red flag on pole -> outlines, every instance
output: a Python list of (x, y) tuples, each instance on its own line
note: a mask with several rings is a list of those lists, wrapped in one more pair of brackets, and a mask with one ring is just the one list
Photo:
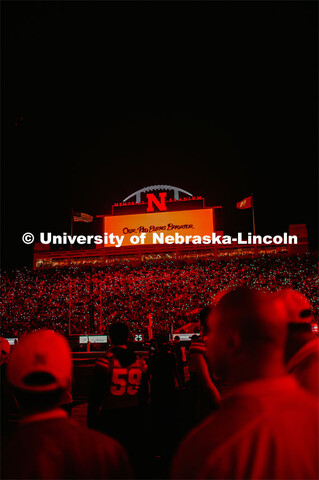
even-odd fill
[(245, 198), (241, 201), (237, 203), (236, 204), (236, 208), (239, 209), (246, 209), (251, 208), (252, 205), (251, 202), (252, 197), (250, 195), (249, 197)]
[(73, 221), (76, 222), (83, 222), (88, 223), (93, 222), (93, 216), (85, 213), (80, 212), (82, 213), (73, 212)]

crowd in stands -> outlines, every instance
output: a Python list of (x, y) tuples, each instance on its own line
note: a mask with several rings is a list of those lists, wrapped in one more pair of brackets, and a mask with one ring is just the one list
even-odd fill
[[(318, 451), (319, 429), (319, 340), (311, 327), (314, 320), (313, 306), (306, 297), (296, 290), (285, 288), (272, 293), (254, 288), (239, 287), (218, 293), (214, 305), (200, 309), (199, 322), (200, 335), (192, 338), (188, 356), (189, 378), (182, 376), (180, 367), (186, 363), (177, 337), (171, 345), (166, 334), (159, 334), (151, 343), (148, 357), (138, 356), (128, 345), (129, 325), (115, 320), (108, 328), (110, 346), (104, 354), (98, 356), (91, 377), (87, 410), (87, 427), (82, 425), (65, 406), (65, 397), (72, 394), (72, 359), (70, 347), (65, 337), (49, 329), (41, 329), (23, 336), (11, 351), (7, 340), (0, 337), (1, 357), (1, 416), (5, 419), (4, 401), (13, 400), (19, 414), (19, 422), (13, 430), (2, 432), (2, 459), (1, 478), (6, 479), (114, 479), (149, 478), (250, 480), (317, 479), (319, 475)], [(179, 423), (178, 391), (181, 395), (179, 407), (183, 404), (184, 431)]]
[[(217, 293), (225, 289), (247, 286), (272, 292), (282, 288), (290, 287), (299, 291), (311, 300), (317, 320), (319, 301), (318, 295), (319, 277), (317, 266), (317, 256), (307, 254), (300, 256), (264, 256), (209, 260), (201, 259), (185, 261), (151, 261), (134, 265), (121, 262), (100, 268), (74, 268), (33, 271), (25, 269), (2, 273), (1, 284), (2, 297), (1, 308), (1, 335), (8, 337), (19, 337), (23, 332), (39, 328), (51, 328), (63, 334), (92, 333), (103, 333), (109, 324), (116, 318), (129, 323), (134, 333), (144, 332), (149, 322), (148, 316), (150, 313), (155, 331), (169, 331), (171, 323), (175, 329), (196, 318), (198, 308), (210, 304)], [(69, 333), (69, 319), (72, 328)]]

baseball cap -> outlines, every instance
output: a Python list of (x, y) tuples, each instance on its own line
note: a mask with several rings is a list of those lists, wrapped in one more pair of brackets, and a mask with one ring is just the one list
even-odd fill
[(310, 324), (313, 320), (313, 314), (312, 307), (308, 299), (304, 295), (297, 291), (290, 289), (284, 289), (276, 292), (276, 296), (280, 298), (284, 303), (286, 309), (287, 319), (288, 323), (301, 324)]
[(1, 353), (8, 354), (10, 353), (11, 347), (8, 340), (5, 338), (4, 337), (0, 337), (0, 349)]
[(9, 353), (10, 353), (11, 347), (7, 339), (3, 337), (0, 337), (0, 365), (2, 366), (7, 361)]
[(15, 387), (26, 391), (35, 392), (46, 392), (55, 390), (60, 388), (64, 389), (68, 388), (71, 383), (72, 377), (72, 366), (71, 351), (67, 341), (63, 336), (51, 330), (41, 330), (27, 334), (21, 339), (15, 348), (9, 360), (7, 373), (9, 382)]

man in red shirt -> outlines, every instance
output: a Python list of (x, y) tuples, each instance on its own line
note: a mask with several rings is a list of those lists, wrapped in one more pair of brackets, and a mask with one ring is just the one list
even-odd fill
[(195, 479), (199, 478), (208, 479), (264, 480), (277, 479), (318, 479), (318, 403), (314, 397), (301, 388), (295, 378), (286, 374), (284, 362), (284, 352), (286, 337), (285, 307), (280, 299), (255, 291), (241, 288), (228, 293), (219, 301), (210, 321), (207, 343), (207, 355), (210, 366), (220, 377), (228, 379), (233, 388), (223, 402), (220, 409), (209, 417), (184, 440), (176, 456), (173, 467), (172, 478)]
[(22, 419), (18, 428), (9, 442), (2, 457), (2, 479), (98, 479), (131, 478), (131, 470), (125, 450), (111, 438), (79, 425), (69, 419), (66, 412), (59, 406), (64, 392), (70, 389), (72, 378), (72, 362), (70, 349), (64, 337), (50, 330), (42, 330), (24, 336), (13, 351), (8, 363), (8, 378), (21, 411)]

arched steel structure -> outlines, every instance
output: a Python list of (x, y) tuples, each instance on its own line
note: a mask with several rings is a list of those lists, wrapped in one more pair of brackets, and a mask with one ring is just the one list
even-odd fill
[(190, 196), (194, 196), (192, 194), (180, 188), (168, 185), (153, 185), (141, 189), (133, 193), (123, 200), (123, 203), (127, 202), (130, 199), (135, 196), (136, 197), (135, 201), (138, 203), (141, 202), (141, 194), (144, 193), (159, 190), (173, 190), (174, 192), (174, 197), (177, 201), (179, 198), (179, 193), (183, 193)]

